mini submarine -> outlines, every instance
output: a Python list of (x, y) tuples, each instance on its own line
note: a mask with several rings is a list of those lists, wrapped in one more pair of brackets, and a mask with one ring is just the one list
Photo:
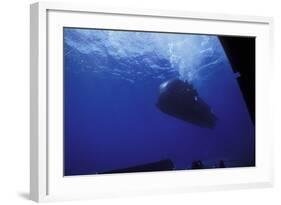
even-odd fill
[(214, 128), (216, 124), (217, 118), (214, 114), (209, 106), (204, 100), (199, 97), (198, 93), (195, 89), (191, 83), (175, 78), (177, 79), (172, 79), (165, 82), (160, 85), (159, 91), (159, 95), (158, 100), (156, 106), (164, 113), (172, 116), (179, 119), (198, 126), (205, 128), (210, 128), (210, 129)]

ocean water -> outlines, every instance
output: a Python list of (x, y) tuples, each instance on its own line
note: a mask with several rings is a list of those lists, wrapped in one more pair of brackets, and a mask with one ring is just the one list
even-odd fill
[[(255, 130), (234, 73), (217, 36), (148, 32), (122, 31), (90, 29), (64, 28), (64, 175), (99, 174), (110, 171), (167, 159), (172, 161), (176, 170), (191, 169), (192, 162), (200, 159), (206, 168), (217, 167), (219, 160), (224, 160), (226, 167), (240, 167), (255, 166)], [(199, 95), (210, 107), (218, 119), (214, 129), (203, 128), (168, 115), (160, 111), (156, 105), (159, 93), (159, 85), (164, 82), (176, 78), (192, 83)]]

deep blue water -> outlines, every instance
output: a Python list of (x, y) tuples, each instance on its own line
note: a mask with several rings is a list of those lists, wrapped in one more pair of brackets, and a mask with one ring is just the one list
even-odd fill
[[(227, 167), (255, 166), (255, 138), (254, 127), (235, 76), (217, 36), (142, 32), (132, 32), (86, 29), (64, 28), (64, 159), (65, 175), (76, 175), (102, 173), (108, 171), (166, 159), (171, 159), (177, 169), (190, 169), (192, 161), (201, 160), (208, 167), (215, 165), (220, 160), (224, 160)], [(175, 77), (191, 82), (198, 92), (200, 97), (210, 106), (218, 119), (215, 129), (203, 128), (178, 119), (162, 112), (156, 107), (160, 84)]]

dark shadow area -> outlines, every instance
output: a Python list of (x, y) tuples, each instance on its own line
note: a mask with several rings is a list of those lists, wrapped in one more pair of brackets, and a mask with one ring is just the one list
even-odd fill
[(234, 36), (236, 37), (228, 36), (219, 36), (220, 41), (231, 64), (233, 70), (236, 74), (238, 72), (240, 76), (237, 79), (244, 98), (253, 123), (255, 125), (255, 37), (242, 37)]

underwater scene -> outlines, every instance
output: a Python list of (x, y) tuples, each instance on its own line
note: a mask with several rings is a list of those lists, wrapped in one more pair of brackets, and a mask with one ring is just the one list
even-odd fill
[(64, 61), (64, 176), (156, 171), (243, 167), (255, 166), (255, 74), (255, 39), (251, 37), (219, 36), (213, 35), (133, 31), (75, 28), (65, 27), (63, 31), (64, 45), (63, 55)]

